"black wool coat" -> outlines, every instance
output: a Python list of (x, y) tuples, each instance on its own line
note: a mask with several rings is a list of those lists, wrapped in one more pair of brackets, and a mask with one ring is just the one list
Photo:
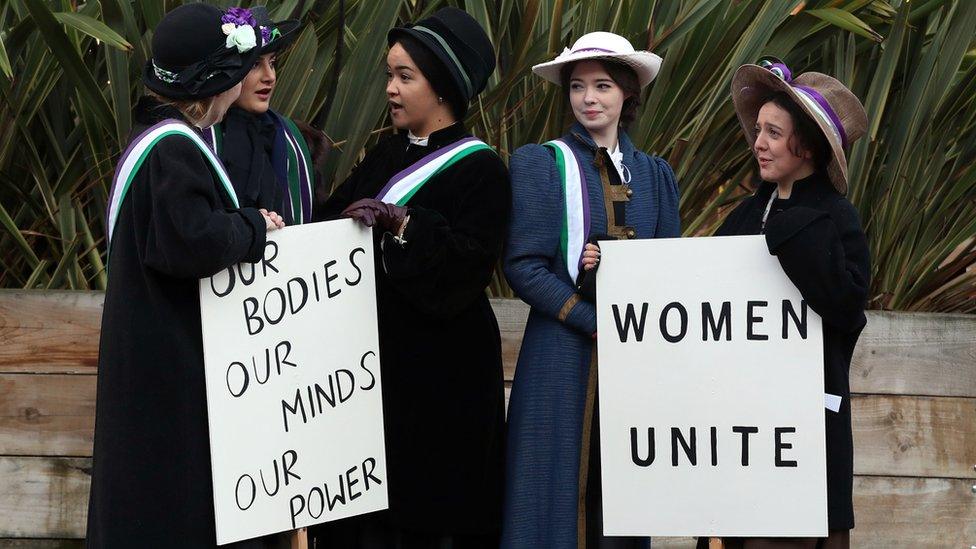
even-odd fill
[[(852, 354), (859, 335), (866, 323), (864, 312), (870, 281), (870, 261), (868, 243), (854, 206), (835, 190), (826, 175), (817, 173), (808, 178), (795, 182), (789, 200), (775, 199), (764, 230), (769, 252), (777, 257), (786, 274), (798, 289), (808, 305), (822, 317), (823, 325), (825, 392), (843, 397), (839, 412), (825, 410), (828, 508), (829, 529), (850, 529), (855, 526), (852, 500), (853, 460), (849, 375)], [(715, 236), (760, 234), (762, 217), (769, 199), (776, 188), (775, 183), (763, 182), (754, 195), (744, 200), (727, 218)]]
[[(510, 210), (510, 189), (506, 167), (494, 152), (483, 149), (468, 155), (426, 183), (409, 201), (410, 219), (403, 236), (407, 243), (401, 247), (390, 234), (376, 230), (377, 301), (390, 505), (385, 517), (397, 527), (437, 534), (490, 534), (499, 528), (503, 494), (504, 448), (504, 386), (498, 326), (485, 292), (505, 240)], [(469, 136), (459, 122), (432, 134), (427, 147), (410, 144), (404, 133), (389, 136), (373, 147), (345, 182), (315, 212), (318, 220), (336, 218), (346, 206), (359, 199), (375, 197), (393, 175), (435, 150)]]
[[(265, 242), (265, 221), (254, 208), (235, 209), (197, 146), (184, 136), (168, 136), (157, 142), (137, 174), (121, 207), (108, 260), (108, 284), (104, 303), (99, 354), (93, 468), (88, 517), (87, 546), (101, 548), (146, 547), (210, 548), (216, 545), (198, 281), (238, 262), (260, 260)], [(133, 137), (165, 118), (181, 118), (179, 112), (144, 98), (136, 107)]]

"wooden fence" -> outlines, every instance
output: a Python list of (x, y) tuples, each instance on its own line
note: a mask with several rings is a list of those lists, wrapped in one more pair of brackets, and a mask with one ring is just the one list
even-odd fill
[[(855, 447), (855, 509), (857, 525), (852, 538), (854, 547), (971, 547), (976, 545), (976, 316), (872, 312), (857, 348), (851, 373)], [(84, 536), (90, 475), (99, 328), (103, 295), (89, 292), (36, 292), (0, 290), (0, 547), (43, 548), (79, 547)], [(511, 383), (528, 307), (516, 300), (495, 300), (493, 304), (502, 333), (507, 383)], [(655, 539), (656, 547), (691, 547), (690, 539)]]

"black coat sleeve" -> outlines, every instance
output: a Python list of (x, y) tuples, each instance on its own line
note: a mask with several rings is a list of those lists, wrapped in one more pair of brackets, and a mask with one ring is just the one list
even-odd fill
[(160, 141), (153, 149), (144, 167), (145, 175), (140, 175), (139, 188), (134, 190), (131, 197), (137, 218), (149, 221), (140, 251), (144, 265), (170, 276), (181, 278), (204, 278), (241, 261), (254, 262), (261, 259), (266, 239), (266, 225), (263, 217), (255, 208), (225, 209), (209, 165), (195, 144), (183, 136), (169, 136)]
[(471, 304), (484, 290), (489, 282), (506, 236), (510, 209), (510, 187), (506, 168), (493, 152), (483, 151), (471, 155), (452, 169), (451, 180), (443, 183), (452, 196), (447, 200), (452, 206), (450, 211), (438, 211), (427, 207), (410, 206), (410, 219), (403, 236), (407, 243), (402, 246), (389, 234), (383, 235), (383, 267), (393, 285), (403, 297), (428, 314), (449, 318)]
[(865, 322), (864, 312), (870, 280), (869, 248), (856, 211), (852, 205), (841, 197), (832, 202), (826, 210), (798, 206), (789, 208), (769, 219), (766, 226), (766, 240), (770, 253), (777, 256), (785, 272), (814, 311), (820, 315), (825, 323), (843, 332), (851, 332), (861, 329)]

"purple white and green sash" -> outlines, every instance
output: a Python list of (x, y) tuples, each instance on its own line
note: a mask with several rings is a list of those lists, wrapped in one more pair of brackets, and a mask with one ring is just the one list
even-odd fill
[(106, 216), (107, 240), (109, 249), (122, 204), (130, 189), (133, 182), (144, 162), (155, 145), (164, 138), (173, 135), (181, 135), (191, 140), (199, 149), (209, 163), (212, 170), (235, 207), (239, 207), (238, 198), (222, 163), (199, 134), (184, 122), (174, 119), (167, 119), (147, 129), (132, 141), (122, 155), (116, 169), (109, 195)]
[(285, 117), (273, 113), (285, 130), (283, 134), (286, 141), (288, 194), (288, 202), (291, 209), (293, 224), (298, 224), (311, 222), (312, 214), (312, 192), (314, 181), (310, 151), (304, 138), (293, 121)]
[(473, 137), (469, 137), (437, 150), (429, 154), (393, 176), (377, 195), (375, 199), (400, 206), (405, 205), (413, 196), (422, 187), (431, 179), (463, 158), (480, 150), (491, 150), (490, 146)]
[[(312, 221), (312, 197), (314, 181), (311, 153), (303, 136), (293, 121), (272, 111), (268, 111), (275, 121), (276, 130), (284, 144), (284, 161), (277, 157), (271, 160), (277, 178), (285, 184), (284, 190), (285, 196), (283, 205), (289, 211), (279, 211), (289, 225), (308, 223)], [(222, 154), (223, 136), (223, 124), (215, 124), (205, 134), (205, 138), (218, 156)]]
[(583, 252), (588, 236), (590, 228), (589, 200), (586, 183), (581, 164), (571, 148), (559, 138), (542, 144), (554, 150), (556, 165), (560, 175), (565, 198), (560, 248), (571, 280), (575, 281), (578, 275)]

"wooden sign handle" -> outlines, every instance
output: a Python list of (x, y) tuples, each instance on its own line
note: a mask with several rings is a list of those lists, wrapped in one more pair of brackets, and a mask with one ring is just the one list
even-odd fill
[(290, 537), (290, 549), (308, 549), (309, 547), (307, 533), (307, 528), (301, 528), (291, 532)]

